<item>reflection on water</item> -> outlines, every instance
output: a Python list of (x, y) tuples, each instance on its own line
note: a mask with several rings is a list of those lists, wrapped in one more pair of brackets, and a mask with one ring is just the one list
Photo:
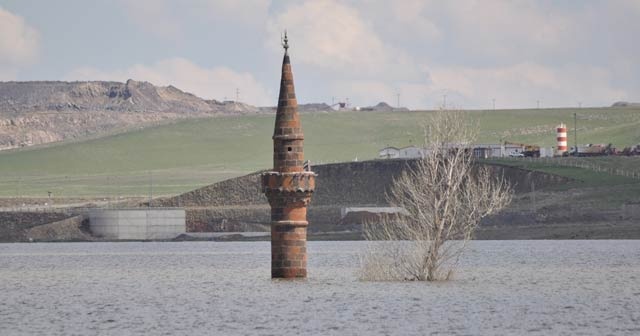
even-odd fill
[(465, 256), (454, 281), (437, 283), (373, 283), (357, 281), (358, 253), (366, 242), (309, 242), (309, 279), (305, 281), (275, 281), (270, 279), (270, 250), (268, 242), (97, 243), (43, 244), (0, 244), (0, 335), (42, 334), (51, 335), (111, 335), (138, 334), (142, 335), (317, 334), (347, 335), (394, 334), (402, 335), (449, 334), (458, 335), (535, 334), (640, 335), (640, 241), (479, 241), (473, 243)]

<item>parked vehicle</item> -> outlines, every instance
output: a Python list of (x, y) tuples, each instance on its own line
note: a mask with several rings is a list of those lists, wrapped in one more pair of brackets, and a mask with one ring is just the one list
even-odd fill
[(523, 151), (519, 154), (521, 154), (525, 157), (540, 157), (540, 147), (536, 145), (523, 144), (521, 143), (506, 142), (503, 144), (508, 145), (514, 145), (521, 146)]
[(573, 146), (569, 153), (570, 156), (586, 157), (597, 156), (614, 155), (617, 153), (615, 148), (610, 144), (588, 144), (584, 146), (578, 146), (577, 150)]
[(640, 144), (637, 145), (629, 147), (626, 147), (618, 154), (622, 155), (631, 156), (636, 155), (640, 155)]

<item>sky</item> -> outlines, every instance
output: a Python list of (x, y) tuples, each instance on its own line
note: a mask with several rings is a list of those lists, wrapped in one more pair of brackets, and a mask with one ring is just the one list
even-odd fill
[(0, 0), (0, 81), (55, 80), (145, 80), (157, 85), (172, 85), (207, 99), (235, 100), (237, 91), (241, 102), (262, 106), (276, 106), (283, 49), (280, 43), (281, 34), (286, 28), (290, 42), (290, 53), (299, 103), (330, 103), (348, 100), (352, 106), (370, 106), (382, 101), (415, 109), (431, 109), (446, 106), (462, 109), (518, 108), (545, 107), (608, 106), (617, 101), (640, 101), (640, 0), (540, 0), (536, 1), (514, 0), (394, 0), (301, 0), (297, 1), (245, 0), (59, 0)]

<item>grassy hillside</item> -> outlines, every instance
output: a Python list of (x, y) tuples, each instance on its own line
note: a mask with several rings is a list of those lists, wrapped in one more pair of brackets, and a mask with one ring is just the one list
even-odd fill
[(485, 160), (491, 163), (496, 163), (549, 173), (572, 178), (572, 182), (548, 188), (548, 191), (561, 192), (556, 195), (564, 195), (567, 199), (556, 202), (567, 207), (580, 207), (592, 209), (605, 209), (618, 208), (626, 202), (640, 202), (640, 157), (611, 156), (611, 157), (575, 158), (516, 159), (510, 158)]
[[(154, 195), (178, 193), (230, 177), (271, 167), (271, 139), (274, 115), (251, 116), (192, 120), (75, 143), (10, 152), (0, 152), (0, 197), (26, 196), (45, 197), (50, 190), (55, 197), (76, 196), (102, 196), (111, 198), (124, 195), (147, 195), (151, 188)], [(479, 122), (481, 129), (479, 142), (494, 143), (504, 140), (552, 146), (555, 141), (555, 126), (562, 121), (573, 127), (573, 112), (578, 113), (578, 135), (580, 143), (612, 143), (619, 148), (640, 142), (640, 108), (592, 108), (588, 109), (563, 109), (472, 111), (470, 115)], [(373, 159), (380, 148), (387, 146), (404, 146), (420, 143), (421, 125), (429, 112), (397, 112), (393, 113), (350, 112), (344, 113), (302, 114), (305, 137), (305, 156), (316, 163), (325, 162)], [(570, 144), (574, 138), (570, 133)]]

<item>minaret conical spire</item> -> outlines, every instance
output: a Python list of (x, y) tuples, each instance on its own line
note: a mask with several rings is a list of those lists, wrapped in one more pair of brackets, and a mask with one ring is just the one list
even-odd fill
[(273, 170), (262, 173), (262, 189), (266, 196), (271, 207), (271, 246), (272, 266), (271, 273), (273, 278), (304, 278), (307, 274), (307, 260), (306, 243), (308, 222), (306, 218), (308, 205), (315, 188), (315, 180), (316, 174), (312, 172), (309, 164), (305, 170), (304, 161), (303, 142), (304, 138), (299, 117), (290, 60), (288, 53), (289, 44), (286, 31), (281, 44), (285, 50), (283, 61), (279, 97), (273, 139)]
[(285, 31), (284, 39), (282, 44), (285, 50), (283, 60), (279, 95), (273, 139), (274, 141), (274, 170), (286, 172), (299, 171), (303, 171), (303, 142), (304, 136), (302, 130), (297, 107), (297, 102), (290, 59), (288, 52), (289, 45), (287, 36)]

